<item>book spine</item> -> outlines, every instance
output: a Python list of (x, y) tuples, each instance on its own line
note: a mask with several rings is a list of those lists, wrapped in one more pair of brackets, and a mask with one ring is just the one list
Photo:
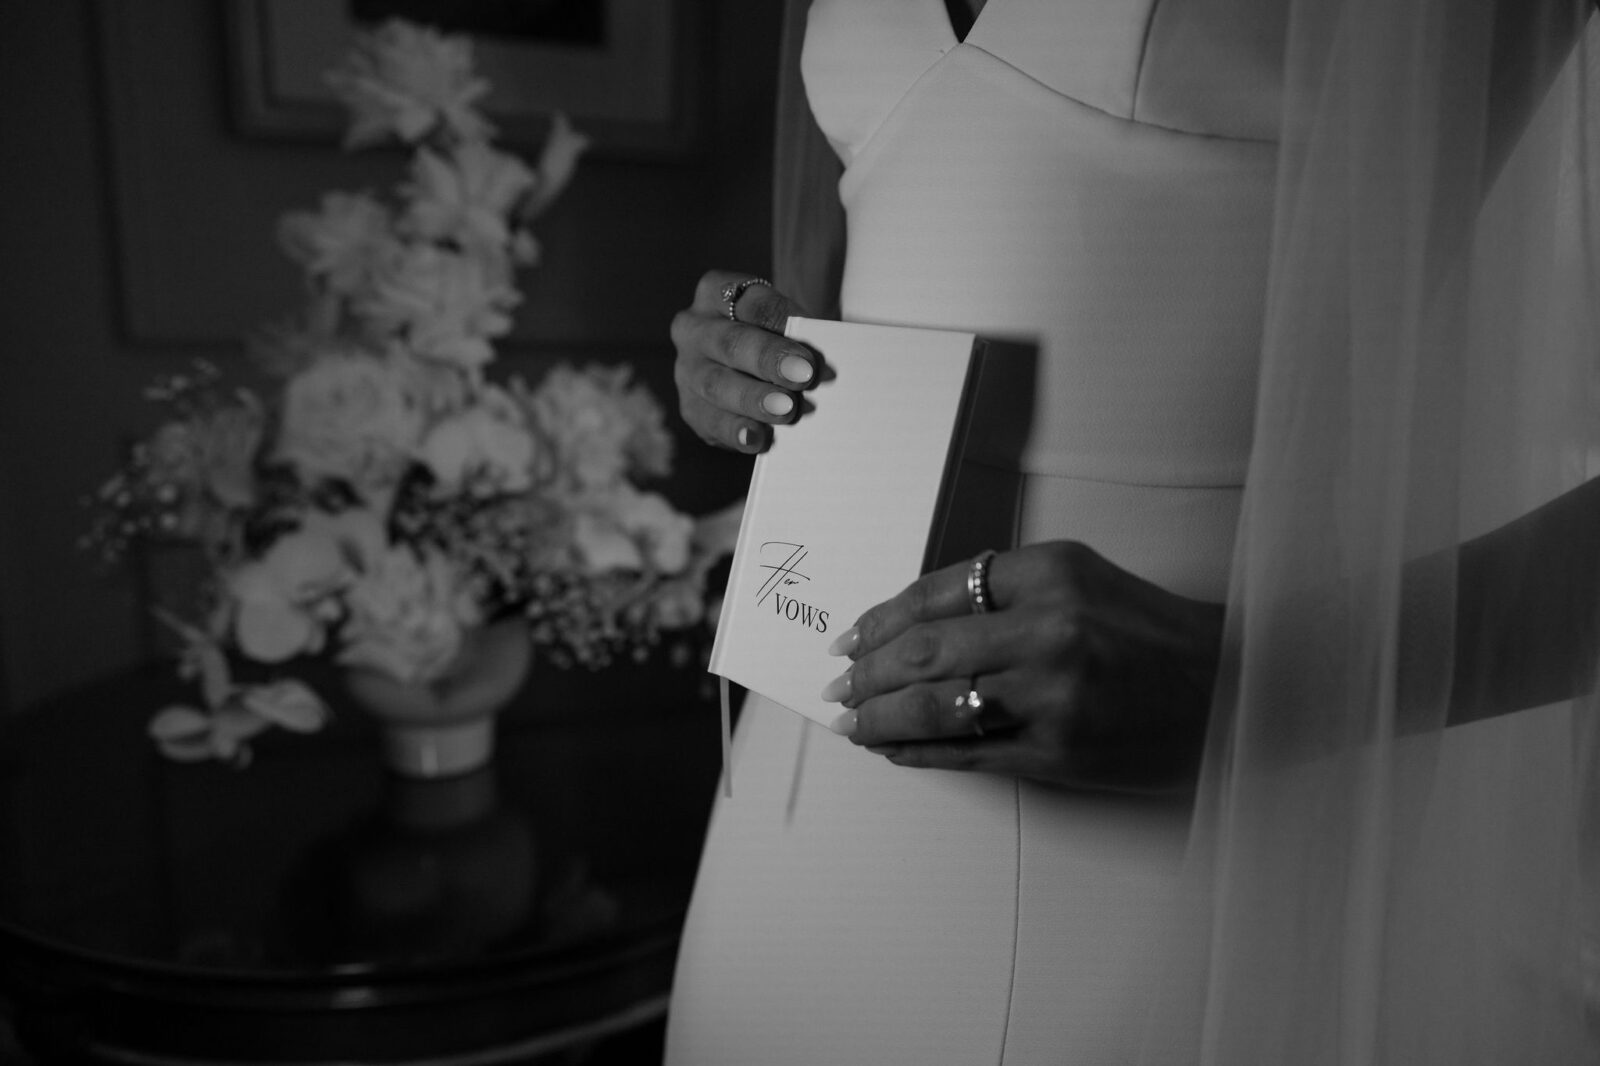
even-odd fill
[(920, 571), (927, 574), (942, 557), (949, 524), (949, 515), (960, 465), (966, 451), (975, 400), (987, 347), (983, 339), (975, 339), (968, 362), (939, 486)]

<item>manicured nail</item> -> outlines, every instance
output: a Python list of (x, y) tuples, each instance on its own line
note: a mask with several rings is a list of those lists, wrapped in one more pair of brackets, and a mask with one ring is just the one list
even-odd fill
[(860, 635), (858, 627), (852, 626), (837, 637), (827, 648), (827, 654), (834, 656), (842, 656), (853, 655), (860, 643)]
[(769, 413), (775, 416), (784, 416), (790, 413), (794, 407), (794, 399), (786, 393), (780, 392), (770, 392), (762, 400), (762, 407)]
[(855, 732), (857, 725), (857, 712), (853, 710), (847, 710), (838, 715), (829, 725), (830, 730), (837, 734), (848, 737)]
[(851, 674), (849, 670), (829, 682), (821, 692), (820, 697), (824, 702), (842, 702), (851, 694)]
[(754, 435), (752, 429), (748, 426), (741, 426), (737, 432), (737, 439), (738, 443), (741, 448), (752, 448)]
[(798, 354), (787, 354), (782, 357), (779, 369), (783, 377), (792, 382), (802, 385), (810, 381), (813, 371), (811, 365), (808, 360)]

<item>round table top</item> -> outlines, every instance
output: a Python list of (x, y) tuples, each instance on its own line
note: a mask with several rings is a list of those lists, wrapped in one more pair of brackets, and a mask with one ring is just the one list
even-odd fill
[[(27, 1025), (30, 990), (85, 991), (85, 1003), (102, 1003), (108, 989), (142, 1005), (113, 1019), (76, 1017), (91, 1039), (178, 1061), (229, 1054), (223, 1043), (252, 1029), (315, 1044), (318, 1053), (436, 1057), (465, 1047), (461, 1034), (441, 1031), (465, 1010), (483, 1038), (503, 1014), (506, 1028), (484, 1043), (535, 1040), (614, 1016), (661, 1009), (720, 763), (716, 715), (700, 671), (631, 664), (596, 673), (538, 668), (498, 721), (496, 758), (483, 770), (443, 780), (404, 780), (381, 769), (373, 725), (354, 707), (337, 706), (330, 727), (315, 735), (268, 733), (257, 740), (249, 767), (169, 761), (147, 739), (145, 725), (160, 706), (192, 697), (164, 663), (100, 681), (0, 722), (0, 991), (19, 1001), (19, 1025)], [(413, 1019), (395, 1033), (379, 1032), (386, 1011)], [(346, 1038), (327, 1029), (340, 1016), (360, 1019)], [(210, 1016), (219, 1031), (175, 1037), (161, 1028), (205, 1029)], [(418, 1032), (426, 1004), (442, 1005), (434, 1025)]]

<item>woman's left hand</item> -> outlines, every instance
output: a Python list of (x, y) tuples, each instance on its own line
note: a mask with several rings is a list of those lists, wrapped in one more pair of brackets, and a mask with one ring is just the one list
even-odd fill
[[(1080, 543), (1057, 540), (993, 556), (987, 574), (992, 610), (974, 614), (968, 591), (968, 563), (927, 574), (891, 599), (870, 609), (833, 646), (854, 662), (823, 694), (847, 707), (833, 728), (898, 765), (980, 771), (1026, 777), (1069, 787), (1153, 793), (1187, 786), (1198, 768), (1222, 638), (1223, 606), (1173, 594), (1123, 570)], [(981, 711), (960, 699), (974, 688), (982, 698)]]

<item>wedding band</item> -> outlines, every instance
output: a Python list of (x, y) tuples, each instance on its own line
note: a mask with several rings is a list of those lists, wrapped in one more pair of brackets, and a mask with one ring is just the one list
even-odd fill
[(993, 550), (986, 550), (979, 553), (972, 561), (967, 577), (967, 592), (972, 613), (981, 614), (991, 612), (993, 603), (988, 581), (989, 565), (997, 553)]
[(757, 277), (751, 277), (725, 285), (721, 291), (721, 295), (726, 305), (726, 316), (731, 321), (738, 322), (735, 311), (737, 301), (749, 287), (759, 285), (772, 288), (772, 283), (765, 278)]
[(955, 703), (958, 719), (971, 719), (973, 729), (977, 735), (982, 736), (984, 732), (981, 721), (981, 715), (984, 707), (985, 701), (976, 688), (977, 678), (975, 674), (970, 680), (968, 692), (956, 698)]

